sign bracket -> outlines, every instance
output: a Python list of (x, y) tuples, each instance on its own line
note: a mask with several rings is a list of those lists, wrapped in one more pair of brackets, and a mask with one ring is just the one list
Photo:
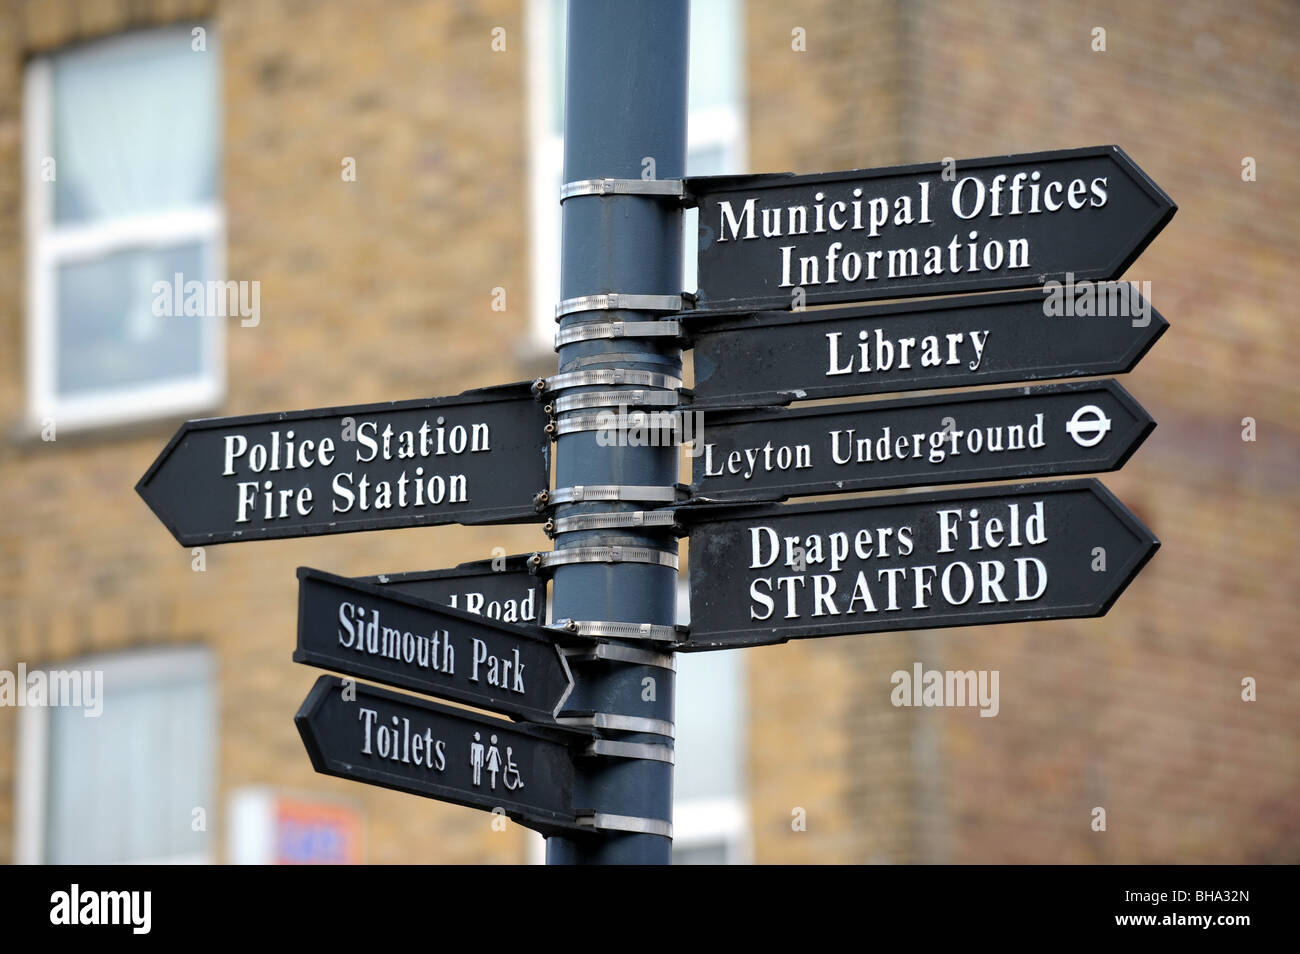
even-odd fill
[[(598, 642), (590, 646), (563, 646), (562, 651), (569, 660), (583, 661), (606, 660), (651, 666), (675, 672), (676, 668), (675, 657), (670, 653), (664, 653), (635, 647), (603, 642)], [(575, 621), (560, 621), (567, 626)]]
[(615, 831), (657, 835), (670, 839), (674, 836), (671, 823), (663, 820), (602, 813), (596, 813), (588, 816), (579, 816), (577, 820), (579, 825), (588, 826), (601, 831)]

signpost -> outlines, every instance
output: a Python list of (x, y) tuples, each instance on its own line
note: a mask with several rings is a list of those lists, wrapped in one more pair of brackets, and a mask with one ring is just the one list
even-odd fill
[(1083, 480), (808, 504), (678, 510), (691, 535), (690, 583), (692, 596), (690, 636), (682, 651), (774, 644), (797, 638), (1097, 616), (1103, 615), (1160, 545), (1152, 533), (1096, 480)]
[[(627, 4), (569, 0), (558, 374), (442, 398), (186, 422), (137, 484), (137, 491), (184, 546), (431, 525), (545, 521), (553, 551), (463, 564), (453, 569), (349, 578), (300, 567), (297, 661), (542, 724), (516, 723), (322, 675), (294, 718), (316, 771), (506, 815), (547, 835), (549, 863), (668, 863), (672, 844), (674, 653), (772, 644), (799, 638), (1103, 615), (1160, 545), (1151, 532), (1095, 479), (790, 505), (763, 502), (798, 496), (1109, 471), (1121, 467), (1156, 424), (1113, 379), (789, 409), (790, 402), (1129, 372), (1168, 326), (1133, 286), (1114, 282), (1171, 218), (1177, 207), (1117, 145), (836, 173), (685, 178), (688, 3)], [(614, 413), (629, 406), (663, 408), (674, 432), (700, 411), (706, 424), (685, 505), (677, 449), (646, 416)], [(680, 291), (682, 206), (699, 205), (698, 295), (690, 313)], [(685, 638), (675, 619), (679, 530), (690, 533), (691, 624)], [(579, 650), (567, 657), (547, 619), (546, 583), (533, 569), (552, 575), (552, 611)], [(804, 312), (804, 305), (917, 297), (932, 299)], [(694, 391), (682, 392), (682, 341), (694, 348)], [(556, 439), (555, 486), (550, 485), (549, 435)]]
[(1155, 427), (1155, 422), (1115, 380), (988, 390), (946, 397), (927, 397), (792, 409), (777, 408), (706, 414), (700, 456), (696, 458), (694, 492), (700, 500), (756, 500), (890, 488), (1103, 472), (1119, 469)]
[(294, 719), (315, 771), (501, 814), (543, 833), (584, 830), (574, 809), (574, 760), (592, 740), (588, 732), (516, 724), (330, 676), (319, 677)]
[(546, 583), (527, 568), (531, 554), (518, 554), (501, 558), (463, 563), (451, 569), (383, 574), (357, 578), (361, 582), (376, 584), (390, 590), (503, 621), (542, 624), (546, 618)]
[(1175, 205), (1117, 145), (810, 175), (723, 176), (686, 180), (699, 205), (698, 309), (732, 311), (1026, 287), (1056, 279), (1111, 280), (1119, 277), (1176, 212)]
[(302, 567), (298, 569), (299, 587), (298, 644), (293, 660), (534, 721), (552, 722), (574, 686), (569, 668), (552, 632), (536, 625), (503, 622), (467, 611), (453, 609), (379, 585)]
[(533, 497), (547, 486), (549, 474), (545, 428), (549, 418), (524, 382), (433, 399), (186, 421), (138, 483), (137, 490), (182, 546), (454, 523), (536, 522)]
[(1130, 372), (1167, 328), (1167, 321), (1128, 283), (1086, 283), (984, 295), (787, 313), (767, 312), (725, 317), (692, 312), (684, 320), (693, 348), (695, 406), (785, 404), (795, 399), (817, 399)]

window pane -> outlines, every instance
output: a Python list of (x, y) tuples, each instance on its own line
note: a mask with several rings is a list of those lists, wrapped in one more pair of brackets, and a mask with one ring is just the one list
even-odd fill
[(211, 200), (217, 195), (218, 73), (215, 47), (193, 52), (189, 31), (170, 29), (119, 37), (56, 55), (52, 60), (54, 157), (56, 161), (54, 217), (57, 224), (94, 222), (130, 215), (181, 209)]
[[(687, 161), (687, 175), (694, 176), (722, 175), (732, 171), (726, 168), (727, 149), (723, 145), (688, 150)], [(683, 257), (683, 290), (693, 293), (697, 290), (697, 256), (694, 244), (697, 240), (698, 232), (698, 208), (689, 208), (684, 211), (683, 220), (684, 235), (687, 243)]]
[(552, 75), (553, 86), (550, 101), (550, 129), (555, 136), (562, 136), (565, 98), (565, 62), (567, 47), (567, 3), (563, 0), (546, 0), (550, 8), (548, 12), (548, 26), (550, 30), (550, 42), (554, 57)]
[[(738, 62), (740, 33), (744, 26), (737, 0), (693, 0), (691, 7), (688, 102), (690, 111), (714, 107), (737, 105), (737, 78), (742, 65)], [(696, 175), (713, 173), (692, 172)]]
[(88, 718), (80, 708), (50, 708), (46, 862), (57, 864), (95, 864), (196, 857), (208, 851), (208, 832), (192, 830), (193, 808), (202, 807), (211, 815), (216, 730), (211, 665), (205, 653), (175, 652), (176, 666), (152, 665), (150, 678), (133, 676), (129, 657), (105, 667), (102, 715)]
[[(745, 720), (743, 650), (676, 653), (675, 770), (675, 797), (680, 800), (743, 797), (744, 748), (743, 725)], [(681, 585), (677, 595), (677, 624), (689, 625), (689, 587)]]
[(707, 842), (683, 846), (674, 845), (671, 860), (673, 865), (723, 865), (728, 864), (729, 857), (726, 842), (721, 840), (716, 842)]
[(742, 661), (742, 650), (677, 653), (675, 773), (676, 797), (680, 799), (738, 797), (743, 795), (742, 774), (744, 763)]
[(57, 267), (57, 390), (61, 396), (72, 397), (89, 392), (193, 377), (204, 371), (203, 343), (205, 323), (225, 320), (218, 317), (187, 317), (175, 314), (173, 298), (173, 315), (155, 316), (153, 283), (161, 281), (172, 287), (179, 273), (185, 282), (204, 278), (204, 247), (201, 242), (171, 247), (126, 250), (87, 261), (70, 262)]

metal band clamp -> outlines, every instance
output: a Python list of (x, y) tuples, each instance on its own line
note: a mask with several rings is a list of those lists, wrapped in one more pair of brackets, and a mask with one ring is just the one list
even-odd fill
[(529, 559), (529, 565), (535, 572), (547, 570), (557, 566), (588, 563), (641, 563), (669, 567), (675, 570), (679, 567), (677, 553), (646, 547), (615, 545), (611, 546), (582, 546), (559, 550), (535, 552)]
[(687, 497), (688, 489), (681, 485), (667, 486), (633, 485), (575, 485), (541, 492), (534, 497), (534, 504), (539, 510), (551, 506), (575, 503), (606, 502), (674, 503)]
[(570, 633), (581, 636), (626, 639), (639, 639), (658, 642), (677, 643), (683, 638), (684, 634), (677, 626), (658, 624), (645, 624), (610, 621), (582, 621), (566, 619), (554, 621), (552, 628), (562, 629)]
[(562, 185), (559, 195), (561, 203), (570, 198), (580, 196), (637, 195), (669, 198), (684, 201), (688, 196), (683, 179), (640, 179), (596, 178), (569, 182)]
[(680, 433), (683, 427), (683, 421), (677, 410), (645, 411), (633, 411), (622, 415), (610, 410), (605, 410), (594, 414), (570, 414), (563, 419), (548, 423), (547, 433), (555, 437), (566, 434), (587, 431), (625, 431), (634, 429), (644, 432), (655, 431), (664, 432), (670, 445), (680, 442)]
[(623, 391), (600, 391), (561, 395), (552, 402), (554, 413), (559, 414), (569, 411), (599, 407), (639, 406), (644, 407), (675, 407), (681, 402), (677, 390), (643, 389), (634, 389)]
[(693, 304), (694, 297), (685, 293), (663, 295), (607, 293), (575, 297), (563, 300), (556, 306), (556, 319), (575, 312), (610, 310), (654, 311), (672, 313), (684, 310), (688, 304)]
[(587, 513), (555, 518), (547, 521), (543, 528), (546, 533), (551, 536), (563, 533), (605, 529), (676, 526), (675, 510), (661, 510), (659, 511), (631, 511), (600, 513)]
[(681, 378), (672, 375), (644, 370), (616, 368), (603, 368), (568, 372), (537, 379), (532, 386), (536, 393), (547, 394), (570, 388), (588, 386), (626, 385), (674, 390), (683, 386)]
[(665, 319), (658, 321), (632, 322), (615, 321), (611, 322), (600, 321), (577, 324), (557, 331), (555, 335), (555, 349), (571, 344), (588, 340), (661, 337), (676, 338), (683, 337), (680, 323), (674, 319)]

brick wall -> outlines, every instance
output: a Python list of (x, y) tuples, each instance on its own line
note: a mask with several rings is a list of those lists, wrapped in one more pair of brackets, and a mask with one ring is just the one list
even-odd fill
[[(1177, 216), (1124, 277), (1146, 281), (1172, 328), (1124, 383), (1160, 424), (1126, 469), (1104, 481), (1163, 540), (1163, 548), (1105, 619), (832, 640), (752, 654), (753, 677), (773, 708), (752, 714), (756, 752), (775, 737), (806, 740), (783, 773), (754, 774), (758, 860), (811, 856), (858, 861), (1050, 862), (1295, 862), (1300, 856), (1300, 723), (1295, 492), (1300, 450), (1295, 367), (1300, 349), (1289, 292), (1300, 232), (1300, 122), (1294, 108), (1300, 11), (1287, 2), (1146, 4), (965, 2), (790, 4), (752, 0), (747, 24), (753, 169), (801, 172), (1118, 143), (1181, 205)], [(917, 660), (932, 668), (1000, 670), (1001, 714), (981, 720), (973, 710), (895, 709), (888, 703), (890, 673)], [(789, 805), (821, 805), (806, 834), (789, 831)], [(1258, 702), (1240, 700), (1244, 676), (1259, 680)], [(1242, 157), (1257, 158), (1259, 181), (1242, 182)], [(807, 30), (807, 53), (789, 49), (794, 26)], [(1258, 442), (1240, 440), (1246, 415), (1258, 421)], [(1091, 831), (1092, 808), (1106, 808), (1107, 832)], [(1106, 29), (1106, 52), (1092, 51), (1094, 26)]]

